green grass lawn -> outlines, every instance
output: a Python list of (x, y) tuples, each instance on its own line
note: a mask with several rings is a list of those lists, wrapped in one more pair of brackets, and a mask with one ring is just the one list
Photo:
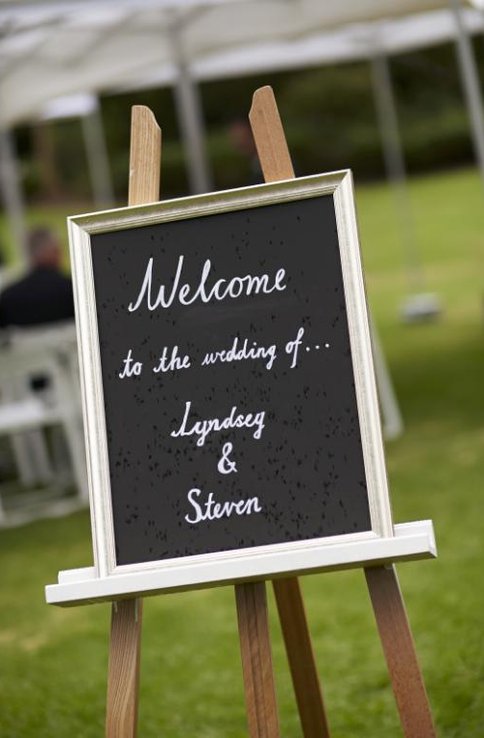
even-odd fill
[[(483, 562), (484, 477), (484, 340), (482, 319), (484, 222), (483, 189), (476, 173), (465, 171), (413, 180), (411, 187), (418, 239), (423, 256), (428, 290), (437, 293), (445, 306), (441, 322), (407, 327), (397, 320), (398, 307), (407, 292), (402, 253), (396, 231), (392, 197), (386, 186), (360, 187), (358, 195), (362, 242), (370, 302), (388, 359), (407, 426), (403, 438), (388, 445), (387, 458), (395, 521), (433, 518), (439, 550), (439, 559), (399, 565), (399, 573), (440, 738), (481, 738), (484, 734)], [(91, 563), (89, 516), (85, 513), (0, 533), (0, 735), (4, 738), (97, 737), (103, 735), (109, 605), (62, 610), (44, 605), (43, 584), (55, 581), (58, 570)], [(247, 735), (233, 591), (223, 588), (147, 599), (145, 607), (139, 734), (144, 738), (237, 738)], [(398, 719), (362, 573), (355, 571), (305, 577), (303, 587), (333, 738), (367, 737), (384, 738), (400, 735)], [(278, 697), (283, 736), (289, 738), (301, 735), (273, 600), (270, 604)]]

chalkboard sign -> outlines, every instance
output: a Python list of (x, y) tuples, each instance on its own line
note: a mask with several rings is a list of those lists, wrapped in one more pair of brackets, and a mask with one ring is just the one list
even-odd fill
[(341, 172), (69, 219), (81, 359), (96, 562), (102, 574), (192, 562), (199, 567), (216, 557), (259, 555), (292, 546), (299, 556), (305, 548), (392, 534), (350, 173)]

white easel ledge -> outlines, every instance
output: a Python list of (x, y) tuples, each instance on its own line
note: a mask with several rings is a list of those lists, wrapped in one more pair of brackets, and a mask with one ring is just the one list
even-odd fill
[[(166, 592), (234, 583), (243, 580), (272, 579), (296, 574), (300, 572), (309, 573), (376, 565), (391, 564), (402, 561), (436, 557), (437, 553), (432, 520), (394, 525), (394, 537), (373, 539), (349, 543), (338, 543), (313, 550), (310, 544), (301, 548), (299, 552), (283, 550), (269, 553), (252, 554), (249, 560), (240, 555), (208, 563), (191, 563), (188, 556), (185, 565), (99, 577), (94, 566), (58, 572), (58, 583), (46, 586), (46, 603), (62, 606), (70, 606), (122, 599), (138, 596), (148, 596)], [(207, 583), (207, 568), (210, 572), (210, 581)], [(197, 571), (201, 574), (198, 580)]]

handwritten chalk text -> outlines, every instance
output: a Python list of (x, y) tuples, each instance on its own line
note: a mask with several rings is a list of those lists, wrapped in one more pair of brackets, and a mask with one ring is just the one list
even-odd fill
[(171, 431), (171, 436), (175, 438), (181, 436), (189, 436), (194, 435), (198, 436), (197, 442), (197, 446), (201, 447), (204, 445), (207, 438), (211, 433), (237, 428), (255, 428), (252, 435), (256, 439), (260, 439), (264, 428), (265, 411), (244, 414), (242, 413), (237, 414), (237, 407), (233, 406), (229, 415), (222, 419), (216, 418), (200, 420), (194, 422), (190, 420), (191, 426), (188, 430), (191, 407), (191, 401), (186, 402), (184, 417), (178, 430)]
[(194, 510), (192, 518), (189, 514), (185, 515), (185, 519), (188, 523), (197, 524), (202, 521), (220, 519), (226, 517), (230, 517), (234, 514), (240, 516), (263, 512), (258, 497), (253, 497), (240, 500), (236, 502), (228, 501), (221, 503), (216, 502), (214, 498), (213, 491), (209, 493), (206, 501), (202, 505), (198, 500), (202, 494), (201, 490), (197, 488), (193, 488), (188, 493), (187, 497)]
[(236, 335), (229, 350), (225, 349), (206, 353), (201, 363), (202, 366), (208, 366), (218, 362), (227, 363), (246, 360), (263, 359), (268, 370), (271, 369), (276, 358), (277, 353), (275, 344), (266, 347), (257, 345), (254, 340), (251, 345), (247, 337), (242, 343)]
[(148, 261), (141, 287), (135, 301), (129, 303), (128, 308), (129, 312), (136, 312), (144, 303), (150, 312), (160, 308), (169, 308), (176, 300), (183, 305), (190, 305), (197, 300), (207, 303), (213, 300), (221, 301), (227, 298), (235, 299), (244, 296), (263, 294), (269, 294), (275, 291), (282, 291), (286, 289), (284, 282), (286, 274), (285, 269), (279, 268), (272, 278), (268, 274), (256, 275), (235, 276), (230, 279), (220, 278), (209, 288), (207, 284), (212, 267), (211, 260), (207, 259), (204, 264), (198, 284), (195, 288), (188, 283), (180, 284), (184, 261), (184, 256), (180, 254), (172, 286), (169, 291), (164, 283), (159, 286), (157, 293), (153, 286), (153, 272), (154, 260), (152, 256)]

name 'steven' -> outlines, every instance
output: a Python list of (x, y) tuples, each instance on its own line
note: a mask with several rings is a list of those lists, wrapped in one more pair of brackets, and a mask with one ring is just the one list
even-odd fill
[(207, 303), (214, 300), (221, 301), (228, 298), (235, 299), (244, 295), (248, 296), (260, 294), (269, 294), (275, 291), (282, 291), (286, 289), (285, 279), (286, 273), (284, 268), (279, 268), (273, 276), (267, 274), (255, 275), (235, 276), (229, 279), (221, 278), (208, 286), (209, 278), (212, 267), (211, 260), (207, 259), (203, 266), (198, 283), (195, 287), (186, 282), (181, 284), (184, 261), (184, 256), (180, 254), (171, 289), (162, 283), (157, 290), (153, 285), (153, 272), (154, 260), (152, 256), (148, 261), (141, 287), (135, 301), (129, 303), (128, 308), (129, 312), (136, 312), (143, 304), (150, 311), (160, 308), (167, 309), (177, 300), (183, 305), (190, 305), (197, 300)]

